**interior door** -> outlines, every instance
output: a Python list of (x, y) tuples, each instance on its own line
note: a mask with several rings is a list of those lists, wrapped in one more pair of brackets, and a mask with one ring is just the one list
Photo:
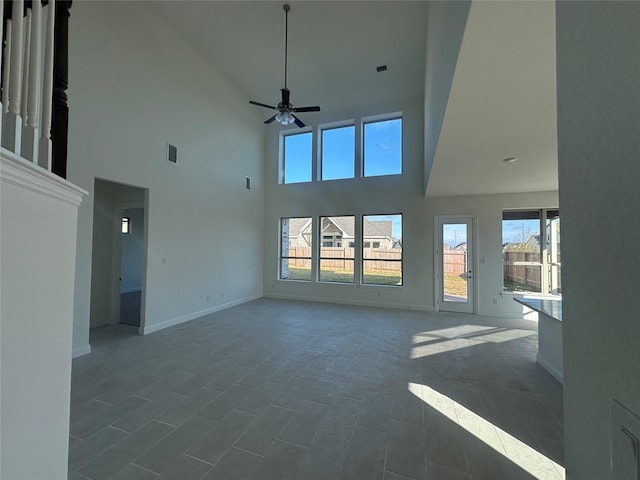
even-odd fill
[(474, 250), (473, 241), (473, 218), (466, 216), (438, 217), (436, 221), (436, 293), (436, 309), (443, 311), (474, 313), (474, 267), (473, 254)]

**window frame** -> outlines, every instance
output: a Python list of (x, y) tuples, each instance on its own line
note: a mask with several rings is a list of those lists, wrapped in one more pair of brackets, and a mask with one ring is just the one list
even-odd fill
[[(278, 267), (278, 273), (277, 278), (281, 281), (304, 282), (312, 282), (314, 277), (313, 274), (313, 251), (314, 247), (313, 222), (313, 216), (306, 217), (300, 216), (302, 217), (281, 217), (279, 220), (279, 244)], [(310, 236), (311, 245), (310, 246), (310, 256), (297, 256), (283, 255), (283, 220), (292, 220), (293, 219), (309, 219), (312, 228), (312, 232)], [(282, 270), (283, 260), (290, 260), (292, 259), (309, 260), (310, 272), (309, 279), (300, 279), (282, 278)], [(289, 237), (287, 241), (289, 248), (291, 241)]]
[[(402, 112), (395, 112), (387, 114), (371, 116), (361, 118), (361, 141), (360, 156), (361, 178), (372, 178), (385, 176), (402, 175), (404, 170), (404, 120)], [(385, 122), (394, 120), (400, 120), (400, 171), (395, 173), (387, 173), (372, 175), (366, 175), (366, 126), (373, 124)]]
[[(504, 213), (535, 212), (538, 214), (539, 230), (538, 252), (540, 256), (540, 262), (516, 261), (504, 261), (504, 242), (502, 242), (503, 255), (502, 266), (503, 275), (502, 287), (504, 292), (511, 293), (526, 293), (544, 295), (561, 295), (561, 283), (553, 280), (552, 275), (552, 266), (557, 268), (556, 278), (561, 277), (561, 262), (552, 262), (551, 253), (550, 255), (548, 245), (547, 218), (549, 213), (557, 212), (557, 218), (560, 218), (559, 208), (540, 208), (538, 209), (527, 208), (523, 209), (502, 209), (501, 234), (501, 240), (504, 240)], [(505, 275), (504, 270), (507, 265), (520, 266), (536, 266), (540, 268), (540, 290), (514, 290), (506, 288), (504, 282)]]
[[(342, 246), (344, 242), (344, 236), (340, 235), (341, 247), (323, 247), (322, 245), (324, 234), (322, 227), (323, 219), (327, 218), (328, 219), (339, 217), (349, 217), (353, 218), (354, 234), (354, 242), (357, 242), (356, 226), (357, 218), (356, 214), (350, 214), (344, 215), (341, 214), (337, 215), (322, 215), (318, 217), (317, 226), (318, 224), (318, 231), (317, 236), (320, 240), (318, 248), (317, 265), (317, 272), (316, 279), (317, 283), (322, 283), (338, 285), (356, 285), (356, 275), (355, 266), (356, 268), (355, 248), (353, 248), (353, 257), (323, 257), (322, 252), (322, 248), (342, 248), (346, 249), (352, 247), (346, 247)], [(322, 279), (322, 260), (343, 260), (344, 262), (351, 261), (353, 265), (353, 276), (351, 282), (344, 282), (325, 280)], [(333, 235), (334, 239), (338, 235)]]
[[(404, 215), (400, 212), (396, 213), (379, 214), (366, 214), (361, 216), (361, 222), (360, 261), (360, 284), (369, 287), (383, 287), (400, 288), (404, 287), (404, 244), (400, 250), (400, 259), (367, 258), (365, 255), (365, 249), (372, 250), (381, 248), (373, 245), (380, 242), (372, 240), (365, 241), (365, 220), (367, 217), (396, 216), (400, 216), (400, 240), (402, 243), (404, 227)], [(400, 283), (395, 285), (378, 284), (365, 282), (365, 261), (395, 262), (400, 264)], [(393, 233), (390, 240), (393, 242)]]
[[(279, 151), (280, 151), (279, 160), (279, 173), (278, 184), (287, 185), (315, 182), (313, 165), (314, 163), (314, 148), (313, 144), (314, 138), (313, 129), (310, 127), (304, 127), (306, 128), (293, 130), (294, 129), (284, 130), (280, 132)], [(310, 146), (309, 169), (310, 176), (309, 180), (290, 182), (287, 181), (286, 176), (286, 147), (287, 139), (295, 136), (306, 135), (310, 135)]]
[[(337, 180), (348, 180), (356, 178), (356, 164), (357, 150), (356, 146), (357, 142), (357, 130), (355, 120), (347, 120), (318, 126), (318, 150), (317, 154), (318, 160), (318, 181), (323, 182)], [(353, 128), (353, 147), (352, 170), (352, 176), (326, 179), (324, 177), (324, 132), (341, 129), (351, 127)]]

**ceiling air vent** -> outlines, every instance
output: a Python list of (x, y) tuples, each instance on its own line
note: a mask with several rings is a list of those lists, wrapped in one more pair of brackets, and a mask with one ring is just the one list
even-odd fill
[(177, 148), (176, 146), (171, 144), (167, 144), (167, 160), (170, 162), (177, 164)]

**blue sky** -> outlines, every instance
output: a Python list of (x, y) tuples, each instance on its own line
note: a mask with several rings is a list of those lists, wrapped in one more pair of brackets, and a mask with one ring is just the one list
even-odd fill
[[(364, 124), (363, 152), (364, 156), (364, 176), (373, 176), (402, 173), (402, 119), (397, 119)], [(346, 126), (322, 131), (323, 139), (322, 158), (322, 176), (323, 180), (346, 178), (353, 178), (355, 162), (355, 126)], [(312, 160), (312, 146), (313, 136), (311, 132), (289, 135), (284, 137), (285, 159), (284, 165), (285, 171), (285, 183), (308, 182), (312, 180), (311, 164)]]
[(444, 244), (452, 248), (462, 243), (467, 241), (467, 228), (466, 224), (447, 224), (443, 226), (443, 240)]
[(533, 235), (540, 235), (540, 220), (536, 219), (526, 219), (524, 220), (504, 220), (502, 223), (502, 243), (513, 243), (526, 242)]
[[(540, 222), (536, 219), (529, 219), (525, 220), (506, 220), (502, 222), (502, 243), (517, 243), (522, 241), (526, 242), (532, 235), (539, 235), (540, 231)], [(444, 244), (453, 247), (467, 241), (466, 234), (466, 224), (448, 224), (443, 227), (443, 236)]]

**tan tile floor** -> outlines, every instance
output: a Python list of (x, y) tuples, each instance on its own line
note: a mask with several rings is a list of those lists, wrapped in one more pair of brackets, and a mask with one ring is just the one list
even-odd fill
[(176, 480), (222, 479), (457, 480), (563, 479), (562, 387), (535, 362), (537, 325), (531, 321), (262, 299), (145, 336), (137, 336), (130, 326), (105, 327), (92, 332), (92, 354), (73, 360), (69, 466), (69, 479)]

